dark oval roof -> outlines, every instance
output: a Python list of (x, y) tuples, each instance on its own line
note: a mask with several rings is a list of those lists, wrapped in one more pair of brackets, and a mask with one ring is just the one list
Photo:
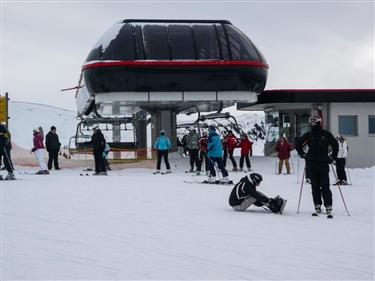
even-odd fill
[(128, 61), (137, 60), (205, 60), (258, 61), (266, 64), (266, 60), (248, 37), (235, 27), (229, 21), (221, 20), (132, 20), (128, 19), (115, 24), (102, 36), (87, 57), (86, 62), (95, 61), (118, 60)]

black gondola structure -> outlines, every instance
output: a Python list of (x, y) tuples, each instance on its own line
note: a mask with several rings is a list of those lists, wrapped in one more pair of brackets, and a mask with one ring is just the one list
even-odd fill
[(231, 106), (238, 102), (256, 103), (258, 94), (264, 91), (269, 66), (263, 56), (250, 39), (228, 21), (224, 20), (163, 20), (127, 19), (114, 24), (99, 40), (92, 49), (82, 67), (79, 84), (76, 88), (76, 101), (79, 116), (86, 116), (93, 113), (103, 118), (114, 118), (132, 115), (140, 111), (149, 112), (152, 120), (152, 139), (156, 138), (160, 129), (164, 129), (173, 141), (176, 137), (176, 114), (215, 111), (220, 112), (223, 108)]

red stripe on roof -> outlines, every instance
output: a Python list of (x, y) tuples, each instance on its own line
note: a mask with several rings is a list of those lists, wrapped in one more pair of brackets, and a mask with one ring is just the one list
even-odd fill
[(139, 60), (137, 61), (102, 61), (98, 62), (88, 63), (82, 66), (82, 70), (100, 67), (119, 66), (196, 66), (194, 65), (201, 66), (232, 66), (236, 65), (251, 66), (256, 67), (269, 68), (268, 64), (258, 61), (203, 61), (195, 60), (187, 61), (163, 60), (151, 61)]

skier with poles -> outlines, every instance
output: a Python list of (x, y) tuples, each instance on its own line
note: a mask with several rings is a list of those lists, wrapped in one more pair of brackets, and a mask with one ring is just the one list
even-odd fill
[[(328, 131), (321, 128), (321, 118), (318, 116), (312, 116), (309, 120), (311, 131), (304, 134), (297, 143), (296, 149), (300, 157), (306, 159), (307, 163), (307, 168), (309, 172), (311, 181), (313, 201), (314, 203), (315, 211), (312, 215), (317, 216), (321, 211), (321, 205), (324, 203), (328, 217), (332, 218), (332, 193), (329, 184), (329, 165), (337, 158), (338, 152), (338, 144), (334, 136)], [(328, 155), (329, 146), (332, 148), (332, 156)], [(305, 146), (309, 147), (307, 153), (303, 152)]]
[(45, 158), (45, 147), (43, 143), (43, 137), (41, 132), (40, 131), (40, 126), (39, 128), (35, 128), (33, 131), (33, 148), (31, 149), (31, 153), (34, 153), (39, 164), (40, 170), (35, 174), (42, 175), (48, 175), (49, 173), (47, 165), (44, 156)]
[(221, 142), (220, 137), (216, 132), (216, 130), (215, 126), (211, 125), (209, 127), (209, 134), (207, 142), (207, 152), (210, 174), (208, 181), (208, 182), (213, 183), (215, 183), (216, 174), (215, 167), (215, 163), (217, 163), (218, 167), (219, 168), (221, 172), (223, 177), (219, 180), (221, 184), (222, 183), (229, 183), (230, 181), (228, 178), (228, 173), (225, 168), (223, 164), (223, 158), (222, 160), (223, 150)]
[[(12, 164), (10, 152), (11, 148), (11, 137), (10, 133), (5, 125), (0, 123), (0, 163), (3, 156), (4, 160), (4, 165), (7, 171), (8, 171), (8, 175), (4, 178), (4, 180), (14, 180), (16, 179), (13, 172), (13, 166)], [(3, 177), (0, 174), (0, 180), (3, 180)]]
[(260, 185), (260, 184), (263, 179), (261, 175), (257, 173), (252, 173), (247, 176), (243, 177), (234, 187), (230, 195), (229, 200), (229, 205), (236, 211), (244, 211), (252, 205), (269, 209), (272, 213), (278, 213), (282, 214), (285, 207), (287, 201), (282, 198), (278, 195), (274, 198), (269, 198), (262, 193), (256, 190), (256, 187)]

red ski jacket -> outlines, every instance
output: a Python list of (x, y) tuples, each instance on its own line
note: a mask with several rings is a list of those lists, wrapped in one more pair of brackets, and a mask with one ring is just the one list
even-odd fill
[(201, 137), (198, 142), (200, 152), (207, 153), (207, 141), (208, 137), (207, 136), (205, 137)]
[(286, 139), (282, 145), (280, 140), (279, 140), (276, 145), (275, 150), (276, 151), (278, 152), (278, 158), (281, 160), (289, 159), (290, 157), (290, 151), (292, 150), (292, 146), (288, 141), (287, 143)]
[(236, 147), (238, 147), (238, 142), (237, 138), (233, 135), (229, 136), (228, 135), (227, 142), (227, 147), (229, 152), (233, 152)]
[(33, 141), (33, 146), (32, 150), (33, 152), (39, 149), (43, 149), (45, 148), (43, 143), (43, 139), (40, 133), (38, 132), (34, 132), (33, 135), (34, 136)]
[(241, 137), (241, 140), (239, 145), (241, 148), (241, 155), (248, 155), (248, 154), (252, 155), (252, 144), (253, 144), (247, 137), (243, 139)]

